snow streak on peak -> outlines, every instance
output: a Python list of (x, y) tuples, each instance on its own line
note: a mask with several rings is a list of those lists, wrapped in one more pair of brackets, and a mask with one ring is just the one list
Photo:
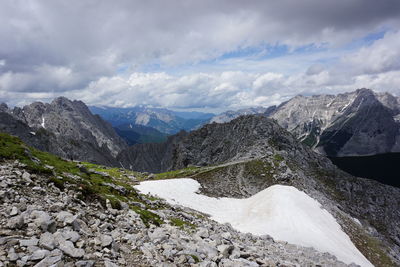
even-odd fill
[(290, 243), (308, 247), (313, 247), (322, 252), (328, 252), (347, 264), (354, 263), (364, 266), (373, 266), (370, 262), (360, 253), (330, 213), (322, 208), (319, 202), (292, 186), (274, 185), (246, 199), (221, 198), (217, 199), (196, 193), (201, 186), (196, 180), (186, 179), (174, 179), (155, 181), (146, 181), (135, 187), (143, 193), (150, 193), (165, 199), (169, 203), (182, 205), (210, 215), (216, 221), (222, 223), (230, 223), (233, 227), (242, 232), (248, 232), (258, 235), (263, 235), (267, 234), (278, 240), (286, 241)]

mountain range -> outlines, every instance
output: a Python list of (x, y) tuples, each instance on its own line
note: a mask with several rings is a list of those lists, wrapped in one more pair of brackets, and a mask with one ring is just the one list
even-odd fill
[(91, 106), (90, 109), (92, 113), (100, 115), (105, 120), (112, 124), (115, 127), (124, 124), (140, 125), (153, 128), (165, 134), (174, 134), (182, 130), (191, 130), (199, 127), (208, 122), (208, 120), (215, 115), (211, 113), (191, 112), (179, 112), (166, 109), (157, 108), (153, 108), (145, 106), (138, 106), (130, 108), (124, 108), (102, 107)]
[[(400, 99), (387, 93), (376, 93), (369, 89), (359, 89), (352, 92), (335, 95), (296, 96), (276, 107), (251, 109), (251, 114), (262, 114), (277, 121), (283, 127), (293, 134), (300, 140), (320, 153), (330, 156), (361, 156), (395, 152), (400, 152)], [(249, 110), (242, 110), (237, 112), (229, 111), (212, 118), (210, 122), (227, 122), (241, 115), (249, 114)]]
[[(195, 199), (193, 192), (206, 196), (225, 209), (232, 206), (228, 200), (238, 204), (240, 199), (249, 199), (239, 204), (244, 207), (239, 219), (229, 216), (233, 227), (225, 237), (228, 241), (235, 231), (241, 231), (240, 223), (245, 220), (261, 223), (256, 210), (270, 210), (265, 202), (270, 199), (274, 205), (274, 225), (289, 227), (287, 231), (294, 231), (301, 240), (282, 234), (281, 230), (266, 232), (273, 234), (273, 238), (300, 246), (310, 246), (322, 253), (331, 253), (324, 256), (306, 256), (302, 247), (291, 248), (304, 256), (297, 257), (302, 261), (311, 260), (315, 264), (332, 261), (331, 254), (347, 264), (355, 262), (365, 266), (395, 266), (400, 264), (400, 189), (371, 180), (352, 176), (336, 167), (324, 154), (344, 155), (353, 148), (352, 154), (371, 153), (378, 151), (396, 151), (396, 146), (386, 140), (397, 137), (398, 99), (392, 96), (361, 89), (350, 93), (334, 96), (295, 97), (277, 107), (246, 110), (219, 119), (220, 123), (210, 123), (190, 132), (182, 131), (167, 137), (166, 142), (135, 144), (129, 147), (111, 124), (98, 115), (93, 115), (83, 102), (60, 97), (47, 104), (38, 102), (19, 108), (10, 109), (4, 104), (0, 105), (0, 130), (19, 137), (26, 145), (13, 137), (1, 133), (0, 170), (5, 173), (0, 186), (9, 189), (10, 180), (20, 167), (26, 172), (36, 171), (39, 182), (34, 188), (51, 183), (62, 190), (68, 191), (68, 199), (53, 192), (53, 188), (39, 191), (32, 190), (29, 197), (39, 202), (42, 194), (49, 190), (53, 193), (45, 198), (57, 196), (57, 200), (74, 202), (82, 208), (88, 205), (96, 207), (96, 198), (116, 207), (133, 210), (143, 223), (136, 222), (140, 233), (147, 233), (145, 222), (153, 232), (168, 231), (161, 226), (161, 220), (181, 222), (182, 218), (196, 224), (207, 219), (189, 219), (186, 210), (177, 215), (173, 202), (162, 203), (152, 198), (142, 203), (144, 198), (132, 185), (140, 187), (141, 182), (176, 178), (175, 186), (184, 188), (182, 178), (191, 178), (186, 186), (192, 188), (178, 194), (186, 200)], [(232, 239), (229, 249), (224, 250), (216, 237), (210, 237), (221, 258), (200, 254), (201, 248), (181, 253), (194, 255), (199, 260), (219, 262), (225, 259), (235, 265), (242, 256), (238, 239)], [(162, 252), (144, 240), (137, 252), (155, 265), (168, 261), (165, 257), (171, 257), (170, 262), (178, 263), (180, 254), (163, 255), (169, 245), (162, 243)], [(342, 239), (358, 253), (347, 254), (336, 241), (334, 248), (324, 243), (327, 228), (326, 219), (336, 225)], [(60, 247), (68, 257), (81, 258), (86, 252), (98, 249), (68, 241), (71, 237), (65, 237)], [(184, 206), (216, 216), (221, 224), (228, 215), (225, 210), (216, 210), (211, 207), (180, 202)], [(278, 210), (288, 206), (284, 199), (298, 203), (302, 202), (313, 208), (313, 216), (305, 206), (283, 216)], [(150, 123), (154, 119), (168, 118), (148, 110), (143, 117), (131, 113), (132, 117)], [(306, 226), (298, 228), (300, 221), (312, 221), (313, 230), (319, 231), (318, 238), (311, 238)], [(115, 122), (121, 131), (137, 128), (117, 115)], [(15, 191), (8, 194), (0, 194), (0, 200), (10, 197), (21, 205), (21, 198), (15, 198)], [(249, 256), (242, 257), (256, 263), (254, 258), (269, 259), (267, 255)], [(29, 146), (58, 155), (64, 160), (39, 152)], [(121, 214), (111, 208), (106, 212), (97, 206), (96, 210), (110, 214)], [(7, 246), (8, 258), (16, 260), (11, 248)], [(28, 179), (18, 170), (25, 182), (36, 183), (36, 179)], [(306, 142), (312, 133), (319, 142)], [(159, 184), (162, 189), (158, 196), (163, 198), (166, 188)], [(118, 226), (123, 219), (117, 216), (113, 219)], [(140, 130), (147, 134), (152, 130), (144, 126)], [(53, 210), (44, 206), (39, 208), (53, 214)], [(190, 113), (181, 115), (186, 117), (202, 115)], [(258, 113), (262, 113), (240, 116), (241, 112)], [(274, 252), (279, 257), (287, 257), (281, 252)], [(0, 216), (0, 224), (9, 220)], [(207, 232), (219, 227), (210, 225)], [(8, 243), (1, 238), (0, 247)], [(13, 185), (10, 190), (24, 189)], [(252, 228), (250, 236), (259, 233)], [(288, 192), (287, 199), (279, 196)], [(91, 164), (99, 163), (113, 168)], [(16, 221), (17, 228), (24, 225)], [(12, 211), (2, 210), (1, 215)], [(182, 246), (175, 243), (172, 248)], [(115, 239), (121, 245), (122, 239)], [(13, 236), (15, 232), (6, 232)], [(285, 219), (285, 224), (278, 222)]]

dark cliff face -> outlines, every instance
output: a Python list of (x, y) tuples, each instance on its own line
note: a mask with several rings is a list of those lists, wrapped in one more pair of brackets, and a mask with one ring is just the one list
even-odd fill
[(71, 101), (63, 97), (55, 99), (51, 104), (36, 102), (21, 108), (16, 107), (12, 110), (8, 109), (6, 105), (2, 105), (2, 110), (0, 118), (1, 131), (6, 132), (19, 137), (25, 142), (30, 145), (41, 150), (49, 152), (65, 158), (86, 161), (108, 165), (115, 166), (117, 163), (115, 159), (116, 154), (127, 146), (123, 140), (118, 136), (112, 127), (98, 116), (91, 114), (86, 105), (80, 101)]
[(347, 109), (345, 113), (340, 117), (328, 128), (321, 134), (320, 141), (317, 146), (322, 147), (327, 155), (331, 156), (358, 155), (365, 155), (378, 154), (392, 151), (396, 143), (396, 137), (399, 133), (400, 126), (393, 118), (392, 111), (377, 100), (372, 91), (368, 90), (361, 90), (351, 105)]

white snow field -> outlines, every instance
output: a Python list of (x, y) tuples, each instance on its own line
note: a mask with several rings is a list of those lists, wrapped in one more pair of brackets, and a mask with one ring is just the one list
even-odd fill
[(312, 247), (322, 252), (328, 252), (347, 264), (354, 263), (364, 266), (373, 266), (360, 252), (342, 230), (340, 226), (329, 212), (322, 208), (319, 202), (292, 186), (274, 185), (246, 199), (222, 198), (214, 198), (196, 193), (201, 186), (197, 181), (187, 178), (140, 182), (136, 187), (142, 193), (155, 195), (166, 200), (168, 203), (181, 205), (210, 215), (212, 219), (220, 223), (229, 223), (236, 229), (242, 232), (249, 232), (256, 235), (268, 234), (277, 240), (286, 241), (290, 243), (308, 247)]

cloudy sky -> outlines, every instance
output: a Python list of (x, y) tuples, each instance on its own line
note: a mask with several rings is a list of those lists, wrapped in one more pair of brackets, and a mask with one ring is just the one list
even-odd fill
[(310, 0), (167, 0), (117, 0), (113, 1), (101, 0), (1, 0), (0, 5), (0, 101), (13, 105), (22, 105), (36, 100), (47, 101), (61, 95), (74, 99), (79, 99), (91, 105), (130, 106), (141, 104), (178, 109), (218, 111), (258, 105), (265, 106), (279, 103), (298, 94), (333, 94), (365, 87), (380, 91), (387, 91), (400, 96), (400, 0), (338, 0), (332, 1)]

